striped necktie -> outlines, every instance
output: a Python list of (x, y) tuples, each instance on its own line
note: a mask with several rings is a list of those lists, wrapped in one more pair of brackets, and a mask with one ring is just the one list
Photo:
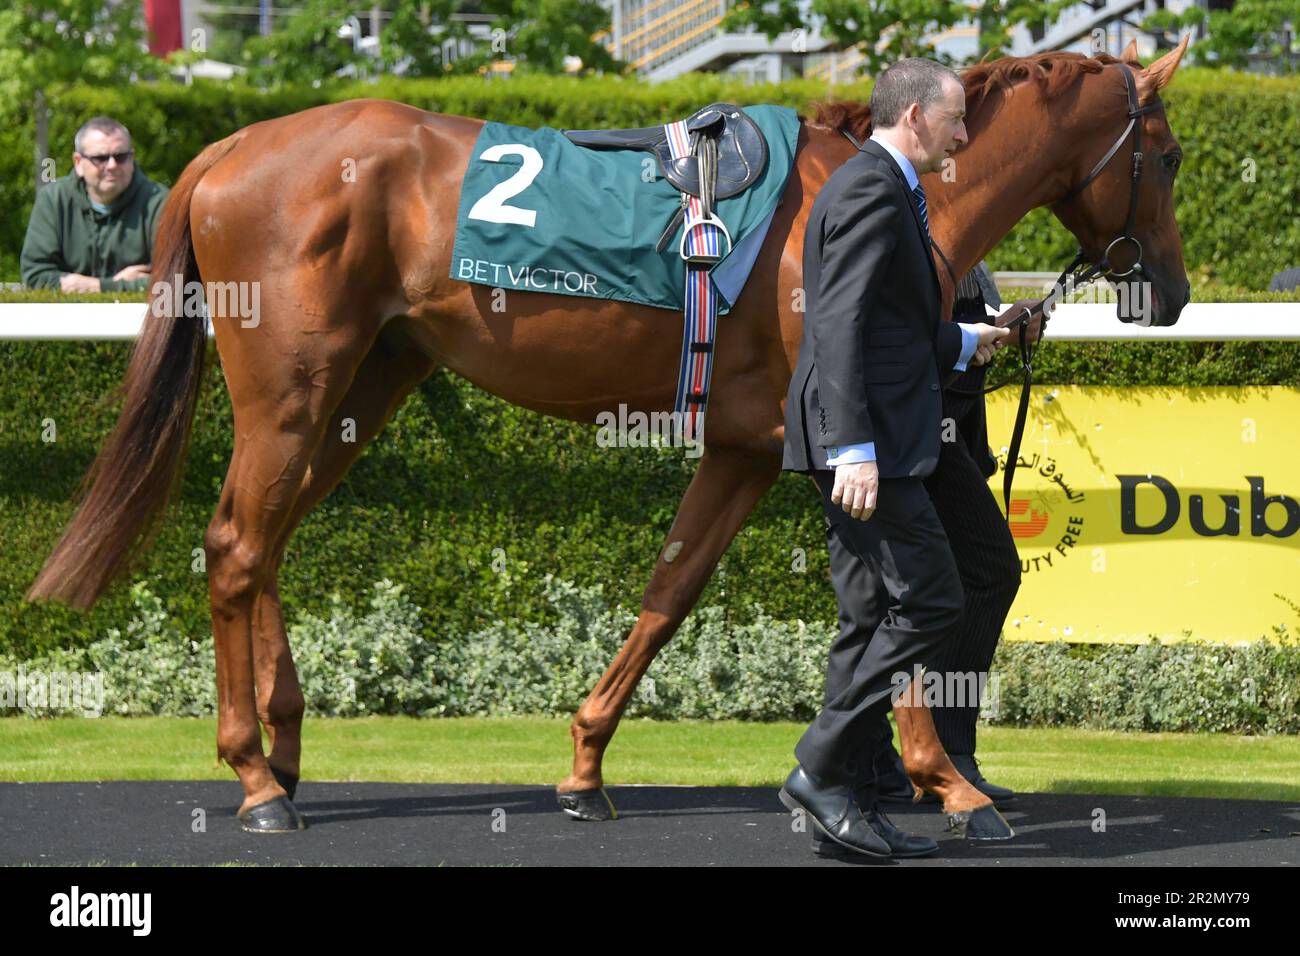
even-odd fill
[(917, 184), (913, 189), (913, 194), (916, 199), (919, 213), (924, 229), (927, 241), (931, 241), (928, 223), (927, 207), (924, 190), (918, 180)]

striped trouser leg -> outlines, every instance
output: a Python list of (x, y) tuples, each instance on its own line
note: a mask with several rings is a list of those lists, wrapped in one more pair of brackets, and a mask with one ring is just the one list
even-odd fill
[[(937, 469), (924, 481), (950, 544), (964, 590), (964, 612), (957, 633), (938, 650), (933, 663), (935, 671), (987, 675), (1005, 619), (1020, 585), (1021, 567), (1014, 541), (993, 493), (960, 436), (956, 441), (943, 443)], [(951, 754), (974, 754), (979, 703), (967, 700), (967, 706), (951, 706), (951, 701), (933, 709), (934, 722), (945, 750)], [(954, 684), (945, 677), (945, 688)]]

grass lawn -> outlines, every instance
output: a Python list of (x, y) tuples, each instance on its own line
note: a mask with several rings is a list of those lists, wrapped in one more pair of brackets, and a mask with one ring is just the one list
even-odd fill
[[(1021, 791), (1217, 797), (1300, 801), (1300, 738), (1124, 733), (1062, 729), (981, 728), (980, 759), (989, 779)], [(424, 719), (378, 717), (359, 719), (307, 719), (304, 732), (305, 780), (556, 784), (568, 774), (571, 753), (567, 720), (544, 718), (480, 718)], [(176, 718), (0, 719), (0, 781), (139, 779), (235, 779), (232, 771), (215, 760), (215, 720)], [(792, 749), (805, 726), (792, 723), (625, 720), (606, 757), (606, 783), (779, 786), (793, 763)]]

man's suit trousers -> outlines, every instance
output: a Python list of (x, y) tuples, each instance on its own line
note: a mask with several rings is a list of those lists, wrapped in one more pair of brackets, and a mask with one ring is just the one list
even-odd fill
[(932, 666), (940, 647), (953, 636), (963, 610), (962, 584), (941, 523), (920, 477), (888, 478), (879, 481), (876, 511), (865, 522), (831, 503), (835, 472), (818, 470), (812, 473), (821, 495), (828, 532), (867, 568), (867, 575), (832, 573), (832, 583), (841, 607), (852, 606), (861, 616), (861, 625), (841, 634), (830, 648), (824, 708), (796, 744), (795, 755), (803, 767), (819, 777), (851, 785), (869, 771), (872, 738), (892, 706), (893, 695), (915, 674), (915, 665)]
[[(1020, 560), (1013, 540), (994, 495), (959, 432), (955, 441), (943, 442), (937, 469), (923, 480), (946, 535), (962, 582), (964, 598), (963, 616), (953, 639), (944, 643), (934, 665), (935, 671), (988, 674), (1005, 619), (1021, 581)], [(845, 581), (845, 587), (836, 586), (836, 595), (872, 593), (870, 601), (839, 602), (840, 635), (837, 643), (855, 647), (874, 632), (878, 619), (877, 606), (885, 594), (879, 577), (828, 529), (828, 545), (832, 578)], [(975, 754), (979, 703), (956, 706), (947, 702), (931, 711), (944, 749), (951, 754)], [(959, 424), (981, 398), (945, 394), (944, 414)], [(880, 719), (871, 735), (874, 750), (882, 751), (893, 737), (887, 716)], [(838, 692), (843, 668), (828, 668), (827, 694)], [(871, 759), (864, 754), (862, 763), (870, 765)]]

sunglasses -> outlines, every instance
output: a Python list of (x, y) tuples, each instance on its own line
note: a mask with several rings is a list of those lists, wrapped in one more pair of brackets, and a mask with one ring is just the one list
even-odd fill
[(133, 154), (133, 150), (126, 151), (112, 154), (92, 155), (86, 155), (81, 157), (93, 163), (97, 168), (104, 167), (110, 158), (115, 160), (119, 166), (124, 164), (130, 160)]

